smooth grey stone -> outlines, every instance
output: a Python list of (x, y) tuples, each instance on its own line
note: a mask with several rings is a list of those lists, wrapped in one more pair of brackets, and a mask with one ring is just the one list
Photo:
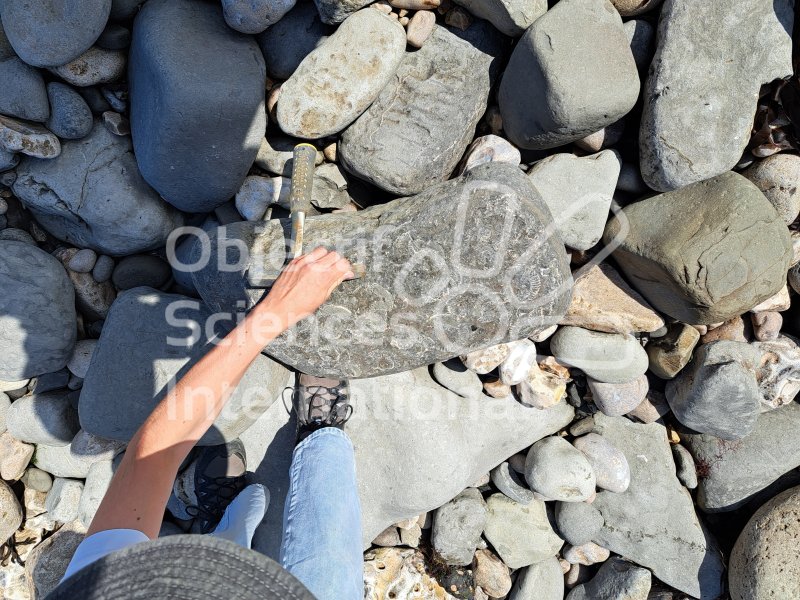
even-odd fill
[(758, 348), (742, 342), (722, 340), (699, 346), (695, 351), (692, 362), (673, 380), (666, 383), (665, 396), (675, 417), (683, 424), (697, 432), (710, 434), (726, 440), (738, 440), (750, 434), (754, 428), (760, 412), (761, 398), (756, 374), (762, 355)]
[(632, 19), (623, 24), (624, 29), (629, 42), (632, 53), (637, 66), (640, 72), (646, 71), (652, 59), (654, 52), (655, 30), (648, 20), (641, 19)]
[(656, 577), (665, 583), (693, 597), (708, 600), (716, 599), (722, 592), (723, 563), (721, 555), (712, 539), (706, 535), (694, 509), (692, 498), (677, 479), (666, 428), (659, 423), (637, 424), (623, 417), (610, 417), (595, 413), (596, 430), (624, 453), (631, 470), (631, 482), (626, 492), (618, 493), (607, 491), (600, 491), (592, 505), (603, 514), (605, 522), (602, 531), (593, 538), (594, 542), (651, 570)]
[(582, 138), (619, 120), (633, 108), (638, 98), (640, 83), (637, 69), (619, 14), (604, 0), (562, 0), (532, 24), (517, 43), (504, 74), (498, 93), (498, 98), (504, 129), (510, 140), (521, 148), (532, 149), (553, 148)]
[(603, 383), (587, 377), (587, 385), (592, 394), (592, 401), (599, 410), (608, 416), (622, 416), (635, 410), (646, 399), (649, 389), (649, 382), (646, 374), (642, 374), (637, 378), (625, 383)]
[(69, 380), (69, 372), (66, 368), (61, 370), (40, 375), (32, 382), (31, 393), (36, 394), (41, 394), (60, 389), (66, 388)]
[(328, 39), (305, 58), (289, 79), (282, 84), (277, 105), (277, 120), (281, 129), (289, 135), (306, 139), (316, 139), (341, 132), (370, 106), (393, 77), (405, 55), (406, 41), (405, 31), (399, 23), (378, 10), (364, 10), (356, 13), (345, 21)]
[[(196, 244), (204, 243), (220, 224), (215, 217), (211, 214), (196, 231), (179, 239), (175, 249), (174, 256), (168, 260), (172, 269), (172, 275), (176, 283), (193, 295), (198, 295), (193, 281), (193, 269), (202, 264), (202, 256), (193, 256)], [(201, 261), (196, 265), (198, 257)]]
[(97, 462), (112, 460), (121, 447), (118, 443), (93, 436), (82, 430), (76, 434), (71, 444), (64, 446), (52, 446), (41, 444), (37, 445), (36, 453), (33, 459), (33, 463), (36, 467), (57, 477), (85, 479), (88, 475), (91, 466)]
[(68, 523), (74, 521), (78, 516), (79, 506), (84, 487), (82, 482), (72, 479), (57, 477), (54, 481), (51, 489), (48, 493), (45, 502), (45, 507), (49, 515), (57, 522)]
[[(219, 4), (189, 0), (149, 0), (140, 11), (134, 24), (129, 69), (131, 128), (136, 157), (142, 175), (166, 200), (178, 208), (190, 212), (209, 212), (235, 195), (253, 163), (266, 128), (265, 99), (266, 74), (263, 56), (254, 39), (235, 32), (225, 25)], [(175, 35), (175, 23), (180, 23), (181, 35)]]
[(732, 600), (766, 600), (797, 597), (800, 590), (800, 560), (797, 554), (797, 540), (800, 534), (800, 487), (794, 487), (779, 494), (759, 508), (741, 532), (731, 553), (728, 574), (729, 586)]
[(756, 185), (773, 205), (784, 220), (790, 226), (795, 220), (800, 212), (800, 197), (796, 183), (800, 176), (800, 156), (783, 153), (775, 154), (755, 163), (741, 173)]
[(3, 292), (0, 296), (0, 312), (4, 317), (0, 323), (0, 345), (3, 349), (0, 359), (0, 379), (10, 381), (26, 379), (63, 368), (69, 359), (76, 340), (76, 319), (74, 289), (65, 270), (58, 260), (33, 245), (18, 241), (2, 240), (0, 244), (0, 288)]
[(337, 148), (338, 160), (347, 171), (394, 194), (407, 196), (421, 192), (433, 184), (448, 179), (474, 136), (476, 125), (485, 112), (493, 79), (489, 67), (494, 58), (441, 26), (436, 27), (421, 49), (406, 54), (394, 75), (371, 106), (345, 131)]
[[(365, 548), (386, 527), (442, 506), (507, 457), (523, 450), (542, 437), (568, 426), (574, 415), (573, 408), (563, 402), (547, 410), (530, 410), (511, 397), (493, 400), (460, 398), (434, 382), (426, 366), (412, 371), (373, 378), (350, 380), (351, 401), (359, 407), (346, 426), (354, 445), (359, 492), (363, 514), (363, 543)], [(275, 402), (259, 420), (242, 434), (241, 438), (247, 450), (248, 464), (257, 465), (256, 482), (265, 484), (273, 493), (264, 525), (256, 530), (253, 548), (275, 558), (279, 555), (285, 498), (294, 443), (294, 423), (280, 402)]]
[(98, 47), (109, 50), (123, 50), (129, 47), (131, 42), (131, 31), (127, 28), (117, 24), (109, 23), (98, 39), (96, 43)]
[(267, 72), (273, 79), (286, 80), (291, 76), (305, 57), (326, 40), (331, 28), (322, 23), (315, 5), (310, 0), (301, 0), (297, 5), (275, 24), (271, 26), (258, 37), (258, 42), (264, 55)]
[(525, 468), (525, 478), (532, 490), (550, 499), (568, 502), (581, 502), (587, 500), (595, 493), (596, 481), (592, 467), (584, 455), (563, 438), (554, 436), (539, 441), (530, 448), (527, 456)]
[[(0, 149), (0, 173), (14, 169), (18, 164), (20, 159), (20, 155), (16, 153), (7, 151), (1, 148)], [(16, 176), (16, 173), (6, 173), (6, 175), (11, 175), (14, 177), (10, 181), (4, 180), (0, 180), (0, 184), (10, 187), (13, 185), (13, 181)]]
[(643, 95), (644, 105), (639, 137), (641, 171), (645, 182), (653, 189), (664, 191), (678, 188), (716, 176), (736, 166), (749, 142), (760, 85), (792, 74), (792, 54), (793, 0), (723, 0), (687, 5), (679, 0), (665, 0), (660, 14), (656, 53), (651, 65)]
[(322, 22), (329, 24), (337, 24), (342, 22), (350, 15), (373, 1), (373, 0), (313, 0), (318, 10)]
[(17, 241), (25, 243), (33, 246), (38, 247), (37, 243), (29, 233), (26, 230), (10, 227), (0, 231), (0, 240)]
[(102, 86), (100, 89), (102, 94), (114, 111), (122, 113), (127, 111), (127, 103), (126, 99), (127, 95), (127, 89), (115, 86)]
[(479, 544), (487, 519), (487, 507), (480, 492), (475, 488), (467, 488), (450, 502), (437, 509), (434, 516), (432, 531), (432, 544), (437, 553), (450, 565), (462, 566), (471, 564), (475, 551)]
[(296, 0), (222, 0), (223, 13), (226, 23), (233, 29), (246, 34), (257, 34), (262, 32), (272, 25), (280, 21), (284, 15), (294, 7)]
[(92, 271), (97, 261), (97, 253), (90, 249), (81, 249), (69, 261), (67, 267), (72, 271), (79, 273), (88, 273)]
[(78, 512), (77, 517), (80, 522), (87, 527), (90, 525), (109, 486), (114, 473), (113, 462), (110, 460), (93, 463), (89, 469), (78, 507)]
[(585, 502), (556, 502), (555, 507), (555, 524), (560, 535), (570, 544), (574, 546), (580, 546), (589, 542), (600, 532), (604, 523), (603, 517), (599, 510)]
[(32, 121), (41, 122), (47, 121), (50, 112), (44, 80), (38, 69), (32, 67), (15, 56), (0, 60), (0, 113), (10, 116)]
[(78, 87), (86, 87), (120, 80), (125, 74), (127, 52), (107, 50), (93, 45), (90, 49), (74, 60), (64, 65), (57, 67), (52, 67), (48, 70), (71, 85)]
[(117, 21), (125, 21), (133, 18), (145, 0), (112, 0), (111, 4), (110, 19)]
[(62, 392), (51, 392), (47, 393), (25, 396), (13, 402), (6, 416), (8, 431), (17, 439), (26, 443), (41, 444), (52, 446), (64, 446), (69, 444), (80, 429), (77, 413), (71, 405), (68, 397)]
[(115, 265), (114, 261), (110, 256), (102, 255), (98, 257), (92, 271), (92, 276), (96, 283), (103, 283), (111, 279)]
[(432, 373), (437, 382), (446, 388), (462, 397), (469, 398), (481, 397), (483, 390), (483, 385), (477, 374), (467, 369), (463, 365), (460, 361), (449, 361), (446, 363), (435, 363), (432, 369)]
[(645, 373), (648, 367), (648, 356), (636, 338), (630, 335), (604, 333), (591, 331), (578, 327), (566, 326), (560, 328), (550, 340), (551, 353), (561, 363), (570, 365), (582, 370), (585, 374), (602, 383), (625, 383), (633, 381)]
[(13, 491), (5, 481), (0, 480), (0, 539), (4, 545), (9, 538), (11, 538), (23, 522), (23, 515), (22, 508)]
[(684, 446), (676, 444), (672, 446), (673, 455), (676, 465), (676, 473), (678, 478), (687, 489), (695, 489), (698, 485), (698, 479), (694, 460), (690, 452)]
[(535, 20), (544, 15), (548, 8), (547, 0), (455, 0), (455, 3), (461, 5), (478, 18), (485, 19), (491, 23), (503, 34), (512, 37), (520, 37)]
[(612, 255), (629, 280), (656, 309), (684, 323), (707, 324), (722, 322), (739, 315), (775, 294), (785, 285), (792, 254), (789, 232), (781, 217), (756, 186), (740, 175), (730, 172), (708, 180), (628, 205), (622, 211), (625, 221), (624, 226), (619, 217), (613, 217), (606, 228), (603, 241), (607, 244), (615, 240), (621, 244)]
[(527, 504), (534, 499), (534, 492), (529, 489), (524, 479), (515, 471), (511, 469), (508, 462), (503, 462), (491, 471), (491, 480), (498, 489), (511, 499), (521, 504)]
[[(184, 296), (160, 293), (150, 288), (135, 288), (119, 295), (112, 306), (93, 355), (92, 364), (82, 387), (79, 409), (81, 424), (87, 432), (110, 439), (127, 442), (170, 388), (209, 350), (206, 325), (211, 313), (198, 302)], [(213, 427), (201, 439), (199, 445), (222, 444), (237, 437), (276, 399), (288, 380), (288, 372), (283, 366), (260, 354), (249, 368)], [(183, 319), (191, 319), (202, 324), (200, 338), (190, 346), (180, 345), (182, 339), (190, 335), (190, 330), (182, 327)], [(183, 308), (173, 304), (173, 310), (167, 310), (171, 303), (184, 302)]]
[(629, 487), (631, 474), (625, 455), (606, 438), (595, 433), (590, 433), (573, 440), (574, 447), (586, 456), (595, 475), (597, 488), (603, 489), (618, 493), (622, 493)]
[(150, 255), (127, 256), (117, 263), (112, 276), (112, 281), (119, 290), (126, 290), (141, 286), (159, 289), (168, 282), (172, 274), (172, 270), (169, 264), (158, 256)]
[(56, 158), (61, 153), (61, 145), (57, 137), (41, 125), (0, 115), (0, 150), (11, 153), (16, 152), (29, 156), (48, 159)]
[(566, 600), (648, 600), (651, 586), (651, 574), (649, 570), (637, 566), (621, 558), (613, 557), (602, 565), (596, 575), (588, 582), (576, 587), (566, 596)]
[(564, 600), (564, 577), (557, 557), (553, 556), (535, 564), (530, 565), (521, 571), (509, 595), (507, 600)]
[(112, 0), (71, 0), (67, 6), (63, 0), (40, 0), (34, 3), (11, 0), (5, 0), (0, 6), (0, 15), (6, 35), (18, 56), (28, 64), (38, 67), (55, 67), (69, 62), (78, 57), (94, 43), (103, 30), (109, 17)]
[(111, 110), (111, 106), (110, 105), (103, 95), (99, 87), (86, 87), (84, 88), (78, 88), (78, 93), (83, 97), (93, 114), (100, 116), (105, 112)]
[(580, 250), (588, 250), (599, 242), (603, 234), (620, 170), (620, 160), (615, 151), (605, 150), (596, 154), (580, 157), (565, 153), (556, 154), (536, 163), (529, 172), (529, 176), (544, 200), (554, 217), (558, 232), (568, 247)]
[(48, 492), (52, 487), (53, 480), (50, 474), (42, 470), (35, 467), (28, 467), (20, 480), (26, 487), (42, 493)]
[(47, 127), (58, 136), (63, 139), (80, 139), (86, 137), (91, 131), (93, 124), (93, 118), (90, 108), (80, 94), (66, 84), (57, 82), (51, 82), (46, 86), (51, 108), (50, 117), (47, 122)]
[[(0, 60), (4, 60), (8, 58), (15, 57), (16, 55), (13, 48), (10, 43), (6, 35), (1, 20), (0, 22)], [(2, 11), (2, 7), (0, 7), (0, 14)]]
[(24, 158), (19, 166), (13, 190), (44, 228), (54, 236), (78, 247), (89, 247), (99, 252), (115, 255), (131, 254), (163, 246), (170, 232), (183, 223), (182, 215), (161, 200), (157, 192), (147, 185), (139, 172), (129, 139), (113, 136), (98, 119), (89, 135), (81, 140), (65, 142), (60, 156), (51, 160)]
[(705, 512), (723, 512), (733, 510), (748, 502), (751, 497), (771, 484), (784, 474), (800, 466), (800, 447), (795, 441), (800, 422), (800, 404), (792, 402), (786, 406), (762, 413), (750, 435), (735, 442), (726, 441), (708, 434), (686, 434), (681, 437), (694, 458), (699, 476), (697, 504)]
[[(552, 218), (527, 177), (517, 167), (499, 162), (476, 166), (461, 177), (430, 188), (423, 193), (354, 213), (307, 218), (304, 235), (307, 248), (326, 243), (355, 259), (349, 248), (367, 248), (358, 258), (366, 264), (367, 277), (339, 286), (317, 313), (271, 343), (267, 353), (305, 373), (351, 377), (369, 377), (427, 365), (494, 344), (520, 339), (560, 321), (569, 303), (571, 279), (563, 246), (556, 235), (547, 235), (532, 253), (530, 239), (548, 230)], [(216, 311), (231, 311), (242, 300), (250, 307), (262, 297), (265, 290), (247, 287), (247, 278), (278, 267), (285, 257), (284, 231), (278, 221), (262, 223), (237, 223), (220, 229), (211, 238), (211, 256), (216, 256), (217, 249), (239, 238), (249, 250), (249, 260), (239, 261), (232, 250), (222, 271), (216, 262), (193, 274), (196, 287), (206, 304)], [(486, 241), (501, 236), (506, 218), (515, 222), (502, 248)], [(368, 314), (388, 324), (358, 336)], [(509, 289), (506, 271), (512, 267), (526, 276), (514, 278)], [(383, 241), (376, 247), (369, 241), (379, 225)], [(324, 339), (314, 333), (320, 323), (327, 323)], [(497, 331), (498, 312), (506, 315), (503, 329)], [(518, 203), (507, 202), (511, 193), (520, 199)], [(511, 290), (517, 299), (505, 297)]]
[(487, 504), (489, 512), (484, 533), (485, 538), (493, 547), (501, 559), (509, 568), (516, 569), (543, 561), (555, 555), (563, 545), (563, 540), (554, 533), (549, 522), (544, 502), (536, 499), (525, 505), (515, 502), (503, 494), (498, 493), (488, 497)]

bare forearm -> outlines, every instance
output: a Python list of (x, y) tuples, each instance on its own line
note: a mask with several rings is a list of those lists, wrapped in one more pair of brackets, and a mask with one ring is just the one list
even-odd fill
[[(89, 530), (89, 534), (111, 528), (137, 528), (152, 538), (157, 536), (163, 512), (179, 467), (196, 443), (213, 424), (251, 363), (269, 342), (286, 329), (285, 318), (281, 316), (280, 308), (264, 303), (251, 312), (238, 327), (200, 359), (164, 398), (142, 425), (129, 443), (124, 457), (112, 481), (107, 497), (116, 498), (115, 504), (102, 503)], [(137, 493), (147, 489), (147, 494)]]

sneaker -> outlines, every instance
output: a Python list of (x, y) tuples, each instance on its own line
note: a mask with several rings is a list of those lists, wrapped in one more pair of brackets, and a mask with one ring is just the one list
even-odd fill
[(196, 519), (196, 523), (201, 533), (209, 533), (217, 526), (229, 504), (247, 486), (246, 473), (246, 451), (241, 441), (237, 439), (223, 445), (202, 447), (194, 464), (194, 489), (197, 505), (188, 507), (186, 512)]
[(346, 380), (317, 377), (301, 374), (296, 388), (285, 388), (284, 393), (284, 404), (290, 413), (290, 409), (286, 404), (286, 391), (291, 392), (292, 408), (296, 414), (297, 422), (296, 443), (300, 443), (313, 432), (325, 427), (333, 427), (343, 430), (352, 413), (352, 406), (349, 402), (349, 386)]

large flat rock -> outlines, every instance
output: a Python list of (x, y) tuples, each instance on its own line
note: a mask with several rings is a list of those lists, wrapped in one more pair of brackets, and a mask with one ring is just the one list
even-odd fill
[(437, 26), (420, 50), (406, 54), (394, 76), (375, 101), (343, 134), (338, 150), (342, 165), (351, 173), (397, 195), (411, 195), (448, 178), (474, 136), (475, 127), (486, 109), (492, 79), (490, 69), (493, 57), (444, 27)]
[(187, 212), (207, 212), (234, 197), (254, 161), (266, 129), (265, 98), (266, 70), (263, 55), (253, 37), (235, 32), (226, 25), (219, 3), (205, 0), (149, 0), (135, 19), (129, 62), (131, 128), (137, 160), (144, 178), (171, 204)]
[(156, 191), (146, 183), (139, 171), (130, 138), (114, 135), (97, 119), (90, 134), (81, 140), (63, 141), (61, 154), (54, 159), (24, 158), (19, 164), (13, 190), (44, 228), (57, 238), (82, 248), (88, 247), (104, 254), (127, 255), (163, 246), (170, 232), (184, 223), (182, 215), (162, 200)]
[(630, 487), (623, 493), (599, 492), (593, 505), (602, 513), (605, 523), (601, 531), (594, 539), (596, 543), (649, 569), (663, 582), (696, 598), (714, 600), (722, 593), (723, 560), (712, 541), (706, 537), (701, 523), (697, 517), (691, 496), (679, 482), (665, 427), (659, 423), (637, 424), (623, 417), (609, 417), (597, 412), (595, 416), (595, 430), (624, 453), (631, 470)]
[(57, 259), (29, 243), (3, 239), (0, 243), (0, 341), (0, 380), (11, 381), (26, 379), (63, 368), (71, 356), (76, 340), (76, 321), (74, 290), (65, 270)]
[[(357, 476), (362, 510), (363, 542), (365, 547), (384, 529), (393, 523), (441, 506), (506, 458), (566, 426), (573, 418), (573, 408), (562, 402), (546, 411), (525, 407), (512, 398), (500, 399), (483, 398), (463, 399), (435, 383), (426, 368), (369, 379), (351, 381), (353, 416), (345, 428), (355, 447)], [(256, 532), (253, 548), (274, 558), (278, 557), (295, 426), (280, 403), (276, 403), (241, 436), (247, 450), (249, 470), (255, 471), (256, 480), (270, 488), (271, 501), (265, 521)]]
[[(79, 410), (81, 425), (87, 432), (106, 438), (127, 442), (166, 394), (210, 348), (208, 325), (211, 314), (197, 301), (187, 297), (140, 287), (122, 293), (113, 304), (94, 352), (80, 395)], [(288, 381), (288, 369), (263, 355), (259, 355), (249, 368), (212, 428), (201, 439), (199, 445), (221, 444), (235, 438), (256, 420), (278, 398)], [(208, 401), (202, 390), (197, 391), (196, 403)], [(186, 341), (197, 325), (198, 339)]]
[[(562, 242), (554, 231), (551, 216), (529, 179), (515, 166), (497, 163), (478, 166), (460, 178), (434, 186), (419, 195), (401, 199), (352, 214), (335, 214), (307, 218), (305, 229), (306, 250), (323, 244), (366, 266), (365, 278), (342, 284), (314, 316), (278, 338), (265, 350), (277, 359), (309, 374), (354, 377), (369, 377), (408, 370), (502, 342), (518, 340), (558, 322), (568, 307), (572, 280)], [(211, 257), (228, 248), (227, 265), (213, 261), (194, 275), (195, 286), (203, 299), (214, 311), (230, 311), (241, 301), (251, 305), (264, 295), (264, 290), (248, 287), (248, 274), (279, 268), (284, 259), (284, 223), (272, 221), (264, 223), (236, 223), (220, 229), (211, 240)], [(244, 261), (234, 246), (239, 239), (249, 251)]]
[(789, 233), (782, 218), (757, 187), (739, 174), (728, 172), (708, 180), (628, 205), (608, 223), (604, 236), (605, 243), (619, 245), (612, 255), (629, 280), (656, 309), (680, 321), (690, 324), (708, 324), (725, 321), (745, 312), (778, 292), (785, 284), (792, 253)]
[(753, 431), (741, 440), (727, 441), (708, 434), (687, 434), (684, 438), (702, 476), (699, 480), (697, 505), (706, 512), (721, 512), (733, 510), (749, 501), (752, 496), (766, 488), (780, 477), (800, 465), (800, 447), (797, 443), (797, 432), (800, 427), (800, 406), (795, 401), (784, 406), (761, 414)]
[(718, 175), (733, 168), (739, 160), (749, 140), (761, 84), (792, 74), (792, 33), (794, 0), (715, 0), (711, 2), (686, 2), (682, 0), (665, 0), (659, 19), (657, 51), (651, 65), (643, 96), (644, 108), (640, 131), (640, 159), (642, 177), (651, 188), (663, 191), (674, 189)]

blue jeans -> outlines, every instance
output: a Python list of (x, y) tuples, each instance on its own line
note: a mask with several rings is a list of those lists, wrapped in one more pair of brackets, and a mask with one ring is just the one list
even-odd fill
[[(290, 486), (286, 497), (280, 562), (284, 568), (293, 574), (320, 600), (362, 600), (364, 591), (360, 501), (357, 490), (353, 446), (346, 434), (338, 429), (324, 428), (312, 434), (295, 448), (290, 471)], [(249, 548), (253, 533), (264, 515), (268, 494), (263, 486), (250, 485), (229, 506), (217, 530), (211, 534), (233, 541)], [(109, 553), (150, 540), (143, 532), (129, 529), (114, 529), (96, 533), (86, 538), (79, 546), (68, 567), (65, 578)]]
[(354, 451), (351, 441), (343, 431), (333, 428), (323, 428), (313, 433), (295, 448), (290, 471), (290, 484), (284, 509), (283, 532), (280, 561), (283, 567), (293, 574), (320, 600), (361, 600), (364, 594), (361, 513), (356, 481)]

